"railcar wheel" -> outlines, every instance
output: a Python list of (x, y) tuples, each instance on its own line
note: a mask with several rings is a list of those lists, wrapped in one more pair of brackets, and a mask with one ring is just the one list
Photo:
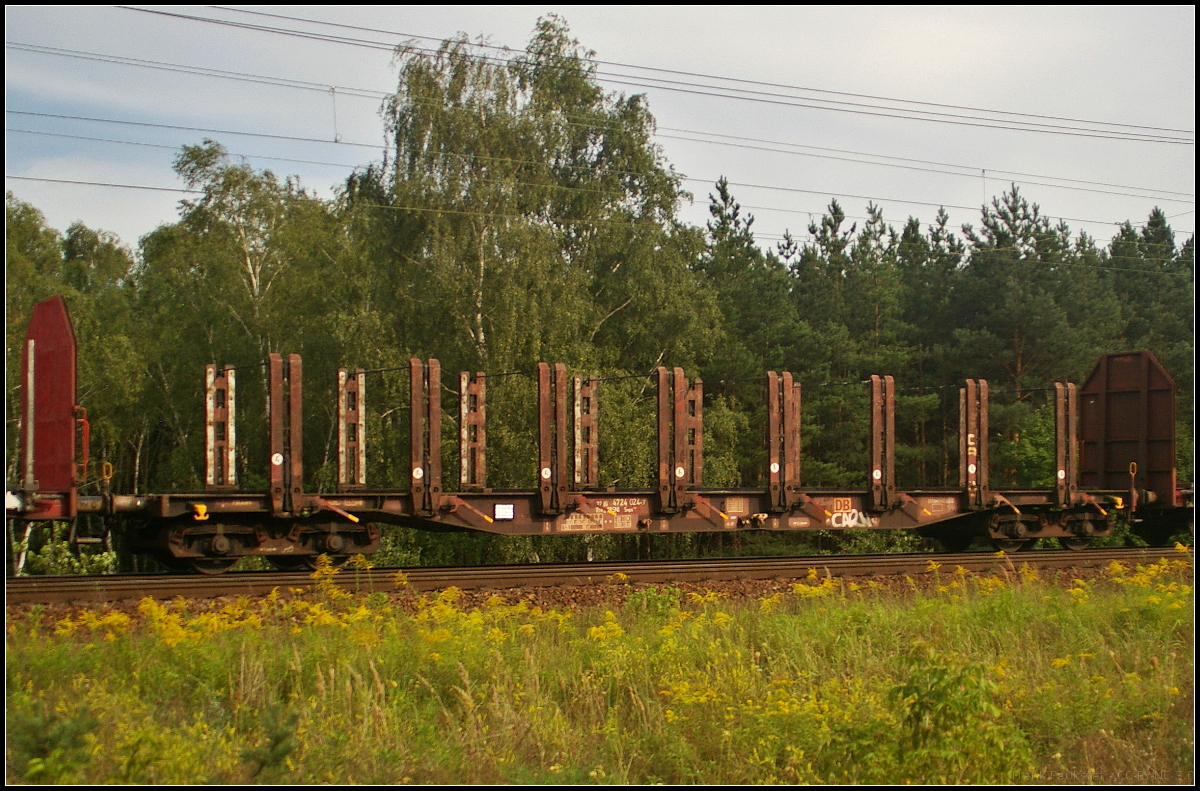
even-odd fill
[(1092, 541), (1091, 537), (1061, 537), (1057, 540), (1063, 548), (1076, 551), (1080, 551), (1088, 548)]
[(199, 558), (190, 560), (190, 567), (195, 571), (201, 574), (208, 575), (216, 575), (224, 573), (236, 563), (237, 558)]
[(1020, 540), (1018, 539), (993, 539), (993, 543), (998, 550), (1008, 553), (1013, 553), (1018, 552), (1024, 549), (1031, 543), (1029, 539)]

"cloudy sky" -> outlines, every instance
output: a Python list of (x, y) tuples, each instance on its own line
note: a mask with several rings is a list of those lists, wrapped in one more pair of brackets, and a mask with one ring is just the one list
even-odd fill
[(1106, 242), (1120, 221), (1142, 222), (1155, 205), (1167, 212), (1181, 242), (1195, 231), (1195, 8), (807, 8), (383, 7), (6, 7), (6, 189), (41, 209), (58, 229), (77, 221), (116, 233), (129, 245), (161, 223), (175, 220), (181, 185), (170, 165), (180, 146), (211, 136), (256, 167), (299, 176), (304, 185), (327, 197), (353, 168), (382, 157), (381, 97), (396, 85), (390, 49), (404, 40), (427, 46), (460, 32), (514, 49), (523, 48), (539, 16), (555, 12), (569, 23), (573, 35), (597, 54), (601, 82), (612, 92), (645, 93), (659, 126), (658, 144), (696, 198), (684, 218), (703, 224), (714, 179), (727, 176), (765, 246), (789, 229), (801, 238), (834, 196), (854, 218), (873, 200), (894, 225), (914, 215), (926, 223), (945, 205), (955, 226), (978, 221), (979, 206), (1014, 182), (1049, 215)]

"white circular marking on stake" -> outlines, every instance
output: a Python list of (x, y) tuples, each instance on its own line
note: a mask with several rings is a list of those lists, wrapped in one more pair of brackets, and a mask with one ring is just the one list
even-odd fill
[(1066, 475), (1065, 470), (1061, 469), (1059, 469), (1057, 473), (1057, 476), (1059, 480), (1065, 480)]
[(678, 466), (675, 470), (675, 474), (677, 478), (683, 478), (685, 474), (685, 470), (682, 466)]
[(968, 472), (971, 474), (975, 474), (977, 470), (977, 468), (975, 464), (972, 464), (968, 465)]
[(274, 466), (281, 466), (284, 459), (282, 453), (276, 453), (271, 456), (271, 461)]
[(880, 469), (875, 469), (873, 472), (873, 476), (874, 480), (878, 481), (882, 479), (882, 473)]
[(773, 473), (778, 473), (780, 469), (780, 466), (778, 462), (772, 462), (770, 466), (770, 471)]
[(425, 474), (423, 468), (419, 467), (414, 467), (412, 475), (414, 479), (421, 480)]
[(541, 477), (546, 480), (549, 480), (551, 476), (551, 469), (548, 467), (543, 467), (541, 470)]

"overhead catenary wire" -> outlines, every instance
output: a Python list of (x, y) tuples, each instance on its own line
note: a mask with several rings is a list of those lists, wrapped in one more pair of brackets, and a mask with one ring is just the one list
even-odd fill
[[(597, 74), (616, 84), (738, 100), (840, 112), (977, 127), (1132, 141), (1194, 145), (1194, 140), (1161, 134), (1110, 131), (1010, 119), (990, 119), (953, 113), (907, 108), (895, 108), (834, 100), (805, 98), (808, 104), (769, 97), (782, 95), (717, 86), (689, 87), (661, 83), (683, 83), (664, 79), (609, 74), (598, 70)], [(345, 45), (392, 50), (395, 45), (385, 42), (302, 31), (166, 11), (125, 6), (117, 8), (190, 21)], [(509, 62), (505, 59), (476, 56), (484, 60)], [(744, 95), (729, 93), (734, 90), (740, 90)], [(1187, 134), (1194, 134), (1193, 130), (1180, 130)], [(815, 100), (828, 104), (811, 104)], [(1103, 122), (1083, 122), (1104, 125)], [(659, 84), (649, 83), (645, 80), (653, 80)]]
[[(1007, 170), (925, 160), (772, 140), (661, 126), (654, 134), (661, 138), (728, 146), (823, 159), (944, 174), (973, 179), (983, 170), (993, 173), (1019, 177), (1018, 182), (1067, 189), (1081, 189), (1068, 186), (1032, 181), (1028, 179), (1047, 179), (1087, 185), (1191, 197), (1195, 194), (1154, 188), (1099, 182), (1042, 174), (1032, 174)], [(151, 68), (238, 80), (281, 87), (297, 88), (325, 93), (333, 87), (321, 83), (176, 64), (33, 45), (16, 42), (6, 42), (6, 46), (29, 51)], [(810, 153), (806, 151), (782, 150), (753, 146), (748, 143), (759, 143), (840, 154), (846, 154), (963, 170), (967, 172), (923, 168), (907, 165)], [(346, 95), (379, 99), (387, 98), (390, 93), (338, 86)], [(716, 140), (696, 139), (663, 134), (663, 131), (720, 138)], [(312, 139), (312, 142), (341, 143), (340, 140)], [(587, 119), (587, 125), (596, 125), (596, 119)], [(1082, 190), (1105, 193), (1105, 190)], [(1129, 195), (1133, 197), (1149, 197), (1141, 195)]]
[[(596, 64), (702, 78), (835, 95), (896, 102), (934, 107), (1011, 115), (1035, 118), (1172, 132), (1194, 133), (1194, 130), (1149, 126), (1007, 111), (855, 93), (813, 88), (680, 70), (586, 58), (587, 62)], [(445, 40), (437, 37), (346, 24), (223, 6), (210, 6), (218, 10), (332, 27), (378, 33), (439, 42)], [(508, 47), (477, 42), (473, 46), (510, 53), (515, 51)]]
[[(800, 208), (744, 204), (745, 208), (760, 211), (772, 211), (793, 214), (817, 213)], [(732, 186), (745, 187), (751, 189), (758, 189), (792, 191), (798, 191), (793, 188), (774, 185), (750, 184), (743, 182), (731, 182)], [(333, 167), (342, 166), (337, 163), (329, 163), (308, 159), (298, 159), (292, 160), (282, 157), (270, 157), (266, 155), (245, 155), (251, 157), (268, 158), (280, 161), (296, 161), (308, 164), (319, 164)], [(1078, 223), (1085, 223), (1108, 226), (1118, 223), (1108, 220), (1096, 220), (1072, 217), (1064, 217), (1063, 219)], [(974, 211), (978, 207), (970, 206), (962, 206), (932, 202), (913, 203), (913, 205), (943, 206)], [(849, 195), (844, 195), (823, 190), (812, 190), (810, 194), (828, 195), (836, 197), (843, 197), (863, 200), (865, 196)], [(891, 157), (889, 155), (873, 154), (866, 152), (850, 152), (858, 155), (907, 161), (907, 158)], [(800, 144), (777, 141), (765, 141), (771, 144), (800, 148), (817, 148)], [(1188, 195), (1192, 193), (1182, 193), (1166, 190), (1154, 190), (1150, 188), (1136, 187), (1129, 187), (1134, 189), (1180, 195)], [(327, 91), (328, 87), (321, 83), (312, 83), (303, 85), (314, 90)], [(696, 132), (689, 130), (675, 130), (699, 135), (734, 138), (731, 136), (722, 136), (715, 133), (701, 132)], [(386, 142), (382, 144), (357, 144), (377, 150), (390, 148)], [(1127, 196), (1166, 201), (1174, 200), (1161, 196), (1155, 198), (1151, 196), (1130, 194)], [(779, 239), (779, 234), (768, 234), (759, 232), (756, 236), (761, 239)], [(548, 187), (556, 189), (587, 189), (571, 187), (564, 185), (537, 185), (543, 187)], [(1042, 178), (1068, 180), (1078, 183), (1086, 183), (1081, 180), (1071, 180), (1063, 177), (1049, 176), (1038, 176)], [(712, 179), (686, 178), (688, 182), (711, 183)], [(382, 92), (370, 92), (372, 99), (388, 95)], [(966, 168), (969, 166), (955, 165), (948, 163), (936, 163), (947, 167)], [(974, 174), (968, 173), (950, 174), (964, 177), (975, 178)], [(1052, 188), (1064, 188), (1065, 185), (1045, 184), (1041, 185)], [(237, 76), (239, 73), (216, 70), (207, 70)], [(313, 138), (313, 142), (329, 143), (333, 141)], [(895, 199), (880, 198), (880, 200), (891, 202), (900, 202)], [(863, 164), (871, 164), (888, 165), (891, 163), (875, 163), (864, 161)], [(853, 215), (846, 215), (849, 219), (866, 219)], [(288, 78), (271, 78), (277, 81), (288, 81)], [(136, 60), (140, 63), (153, 63), (136, 59), (125, 59), (132, 61)], [(304, 81), (291, 80), (291, 84), (299, 84)], [(276, 136), (287, 140), (293, 136)], [(757, 138), (744, 138), (750, 141), (757, 141)], [(1181, 216), (1188, 212), (1182, 212), (1172, 216)], [(838, 151), (838, 149), (820, 149), (830, 151)], [(1101, 182), (1087, 182), (1095, 184), (1104, 184)], [(709, 142), (698, 139), (694, 142)], [(1124, 187), (1124, 185), (1114, 185), (1113, 186)], [(1031, 183), (1025, 180), (1021, 183)], [(1145, 223), (1138, 223), (1139, 227)], [(193, 67), (200, 70), (202, 67)], [(347, 164), (343, 167), (352, 167)], [(225, 133), (233, 133), (226, 130)], [(920, 160), (911, 160), (915, 162)], [(1096, 190), (1101, 192), (1105, 190)]]
[[(808, 190), (792, 187), (728, 181), (731, 186), (860, 200), (975, 211), (978, 207), (941, 202), (915, 201), (905, 199), (862, 195), (822, 190)], [(127, 123), (132, 125), (184, 129), (213, 133), (242, 134), (259, 137), (281, 137), (274, 135), (234, 132), (196, 127), (189, 127), (77, 117), (77, 120), (91, 120), (110, 123)], [(480, 179), (485, 182), (512, 184), (540, 188), (611, 194), (615, 196), (619, 193), (590, 188), (562, 185)], [(125, 141), (23, 129), (11, 129), (10, 131), (39, 135), (70, 137), (100, 141), (163, 148), (172, 148), (159, 144), (144, 143), (137, 141)], [(322, 161), (252, 154), (239, 154), (246, 157), (353, 169), (360, 166)], [(773, 211), (798, 214), (815, 213), (799, 208), (740, 204), (743, 208), (764, 211)], [(1056, 219), (1107, 226), (1120, 224), (1116, 221), (1061, 216)], [(34, 113), (14, 110), (7, 113), (20, 115), (63, 117), (57, 114)], [(684, 181), (703, 181), (699, 178), (684, 178)], [(306, 138), (288, 138), (298, 140), (311, 140)], [(856, 219), (869, 219), (857, 215)], [(704, 179), (703, 183), (714, 183)]]
[[(136, 141), (130, 141), (7, 127), (6, 132), (47, 136), (157, 148), (167, 150), (177, 150), (177, 146)], [(776, 191), (896, 203), (911, 203), (905, 200), (890, 198), (872, 198), (843, 193), (832, 193), (820, 190), (805, 190), (797, 188), (739, 182), (726, 182), (730, 185)], [(626, 196), (623, 192), (549, 183), (524, 182), (495, 179), (476, 179), (480, 182), (605, 195), (622, 198)], [(257, 154), (230, 152), (230, 156), (342, 168), (352, 170), (360, 166), (347, 163), (341, 163)], [(739, 204), (740, 208), (761, 211), (772, 211), (792, 214), (808, 212), (794, 207), (782, 207), (747, 204)], [(972, 211), (977, 208), (946, 203), (938, 204), (911, 202), (917, 205), (937, 205), (941, 207)], [(1108, 225), (1112, 222), (1061, 216), (1062, 220)], [(869, 216), (845, 215), (851, 219), (870, 220)], [(683, 179), (689, 181), (700, 179)]]
[[(359, 203), (358, 206), (365, 208), (483, 217), (491, 219), (511, 219), (530, 220), (530, 215), (472, 211), (430, 207)], [(203, 194), (202, 190), (148, 186), (12, 175), (6, 174), (5, 179), (92, 186), (198, 194)], [(610, 225), (625, 226), (642, 224), (648, 227), (662, 228), (663, 224), (650, 221), (618, 220), (569, 220), (561, 218), (534, 218), (555, 225), (567, 226), (582, 225)], [(1054, 266), (1076, 267), (1103, 270), (1135, 272), (1145, 274), (1146, 270), (1111, 267), (1071, 262), (1054, 262)], [(984, 247), (982, 251), (991, 252), (1012, 251), (1021, 252), (1020, 248)], [(1160, 272), (1156, 274), (1172, 276), (1193, 277), (1190, 273)]]
[[(869, 152), (860, 152), (781, 141), (773, 141), (700, 131), (664, 128), (694, 136), (688, 137), (655, 132), (656, 137), (680, 141), (725, 146), (833, 161), (841, 161), (865, 165), (934, 173), (975, 180), (981, 170), (1002, 174), (1019, 176), (1013, 182), (1051, 188), (1185, 203), (1194, 202), (1180, 198), (1194, 198), (1194, 193), (1190, 193), (1154, 188), (1098, 182), (1041, 174), (1030, 174), (1004, 170), (891, 156)], [(284, 87), (293, 87), (325, 93), (330, 92), (330, 87), (322, 84), (281, 79), (278, 83), (272, 82), (276, 78), (195, 67), (195, 73), (205, 76), (215, 76), (240, 79), (245, 76), (249, 81)], [(213, 133), (250, 135), (317, 143), (346, 145), (377, 149), (388, 148), (388, 144), (369, 144), (327, 139), (280, 135), (266, 135), (252, 133), (191, 127), (193, 130)], [(20, 114), (111, 123), (135, 123), (116, 120), (57, 114), (8, 111)], [(152, 66), (159, 62), (122, 58), (116, 62), (131, 61), (125, 65)], [(900, 164), (896, 162), (878, 162), (871, 159), (836, 156), (837, 153), (919, 164)], [(170, 71), (187, 71), (194, 67), (179, 67), (175, 64), (161, 64)], [(1048, 179), (1052, 181), (1064, 181), (1091, 186), (1073, 186), (1069, 184), (1056, 184), (1031, 179)], [(1094, 188), (1108, 187), (1154, 194), (1149, 195)], [(711, 183), (711, 179), (684, 177), (685, 181)], [(750, 143), (764, 143), (774, 146), (787, 146), (787, 149), (758, 146)], [(363, 91), (338, 87), (340, 91), (353, 95), (350, 91)], [(466, 158), (479, 158), (476, 154), (458, 154)], [(716, 137), (725, 139), (710, 140), (695, 136)], [(829, 153), (813, 153), (809, 151), (789, 149), (807, 149)], [(626, 172), (627, 175), (646, 175), (638, 172)], [(171, 126), (142, 123), (143, 126)], [(377, 98), (388, 95), (378, 91)], [(921, 167), (920, 163), (938, 167)], [(522, 160), (506, 159), (518, 163)]]

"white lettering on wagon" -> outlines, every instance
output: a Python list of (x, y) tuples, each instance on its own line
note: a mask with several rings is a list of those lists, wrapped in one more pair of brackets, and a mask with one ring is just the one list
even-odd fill
[(850, 509), (852, 510), (835, 512), (830, 519), (830, 525), (834, 528), (866, 528), (877, 527), (879, 523), (879, 519), (868, 515), (855, 509)]

